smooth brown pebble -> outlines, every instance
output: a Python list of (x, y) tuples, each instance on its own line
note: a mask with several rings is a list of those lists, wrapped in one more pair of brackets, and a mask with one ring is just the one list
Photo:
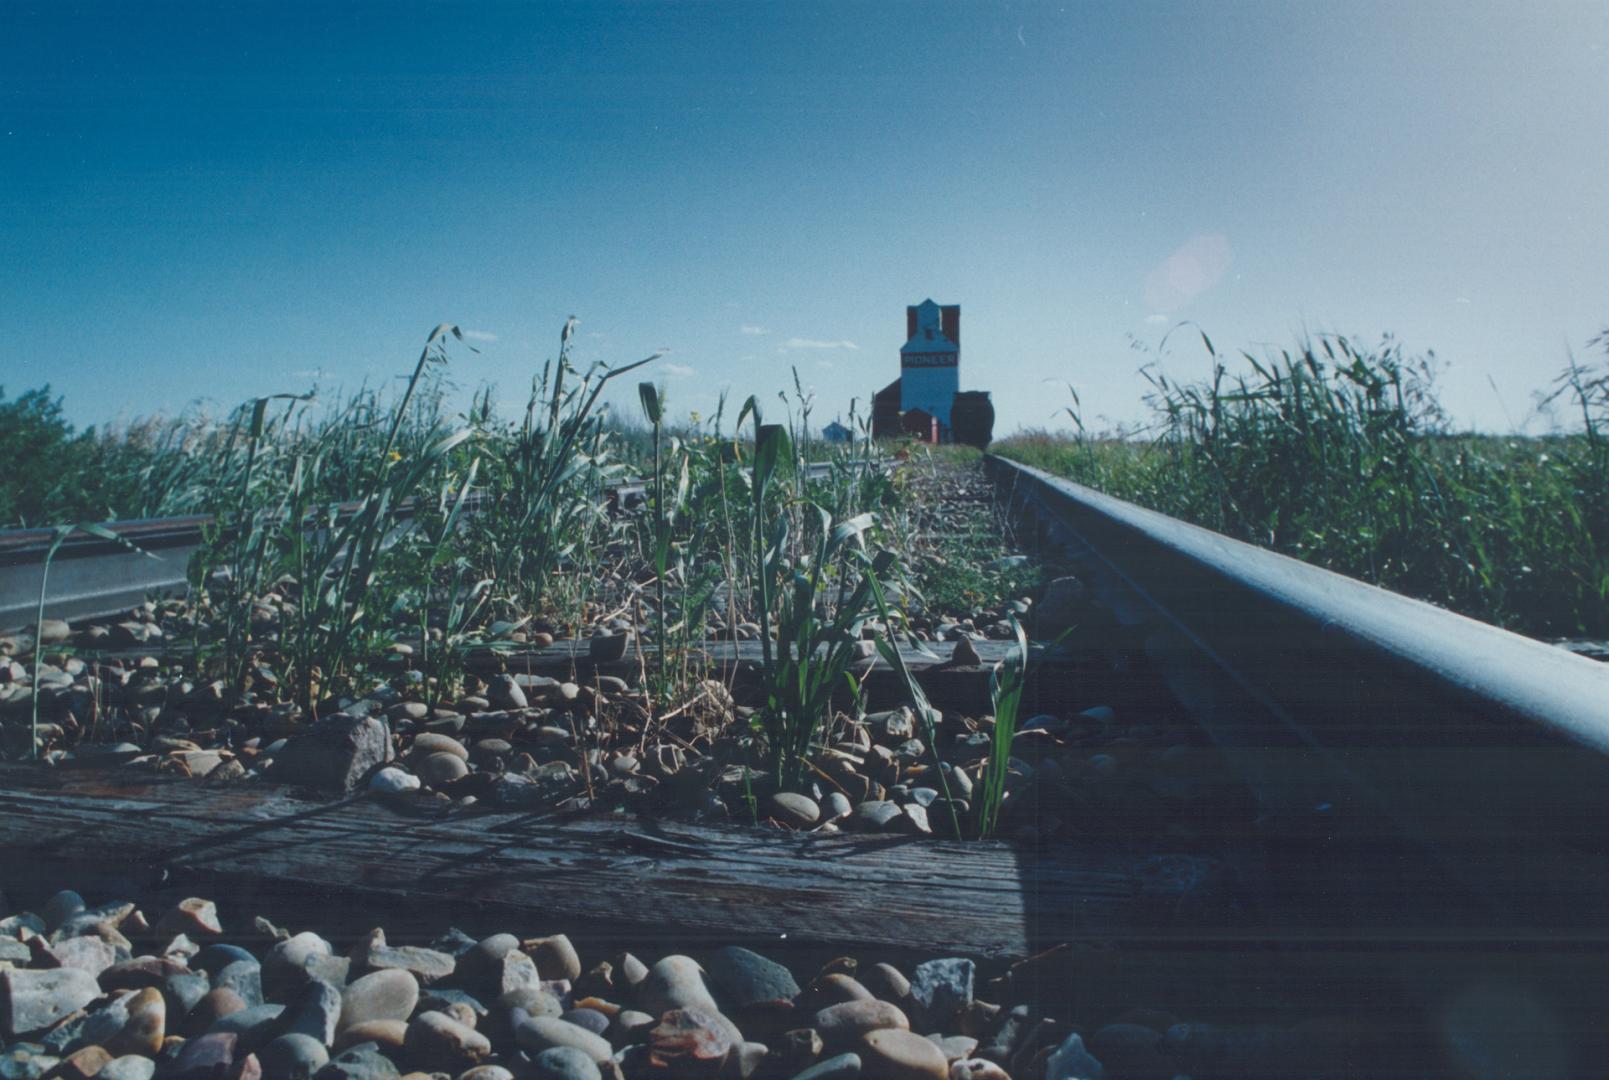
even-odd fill
[(673, 954), (663, 958), (649, 969), (647, 975), (636, 987), (637, 1001), (643, 1010), (657, 1016), (674, 1009), (694, 1007), (713, 1012), (720, 1012), (706, 985), (703, 970), (691, 957)]
[(396, 1051), (405, 1045), (408, 1025), (405, 1020), (385, 1019), (356, 1023), (340, 1031), (334, 1043), (334, 1052), (338, 1053), (352, 1046), (371, 1041), (376, 1042), (383, 1050)]
[(440, 1010), (445, 1015), (471, 1029), (477, 1028), (478, 1017), (474, 1009), (467, 1002), (456, 1001), (448, 1004)]
[(599, 1063), (607, 1062), (613, 1055), (613, 1049), (607, 1040), (577, 1025), (553, 1017), (532, 1017), (517, 1022), (513, 1031), (520, 1047), (533, 1055), (551, 1047), (565, 1046), (582, 1051)]
[(567, 937), (563, 934), (544, 938), (531, 939), (523, 942), (522, 948), (535, 962), (542, 979), (548, 981), (565, 979), (572, 980), (578, 979), (582, 972), (581, 962), (573, 945)]
[(635, 987), (648, 977), (649, 969), (644, 962), (629, 952), (621, 953), (616, 959), (613, 966), (627, 987)]
[(827, 1007), (816, 1012), (813, 1025), (827, 1045), (848, 1043), (864, 1033), (882, 1029), (909, 1030), (909, 1021), (903, 1011), (891, 1003), (875, 1000), (847, 1002)]
[(113, 1060), (113, 1056), (101, 1046), (91, 1045), (78, 1050), (61, 1061), (56, 1070), (56, 1076), (66, 1080), (86, 1080), (97, 1075), (105, 1066)]
[(773, 815), (792, 827), (799, 829), (809, 828), (820, 820), (820, 807), (815, 801), (806, 796), (791, 792), (778, 792), (771, 797), (770, 810)]
[(609, 1001), (593, 996), (581, 996), (575, 1000), (572, 1007), (576, 1009), (586, 1009), (603, 1014), (607, 1018), (612, 1019), (622, 1011), (621, 1007)]
[(735, 1069), (740, 1080), (748, 1080), (758, 1074), (765, 1065), (769, 1056), (769, 1049), (765, 1044), (749, 1041), (740, 1044), (727, 1064)]
[(871, 1031), (862, 1036), (858, 1052), (862, 1058), (863, 1074), (869, 1080), (949, 1080), (949, 1063), (940, 1049), (926, 1038), (906, 1030), (889, 1028)]
[(159, 920), (155, 929), (159, 936), (184, 934), (195, 940), (206, 940), (221, 936), (223, 932), (214, 901), (192, 897), (180, 901)]
[(416, 737), (412, 745), (412, 753), (418, 760), (437, 753), (447, 753), (467, 760), (469, 755), (467, 750), (461, 742), (447, 735), (435, 732), (423, 732)]
[(970, 1057), (977, 1048), (978, 1040), (968, 1036), (960, 1035), (944, 1036), (936, 1034), (931, 1034), (927, 1036), (945, 1055), (947, 1061), (952, 1062)]
[(193, 1033), (205, 1032), (218, 1020), (243, 1010), (247, 1007), (243, 998), (234, 991), (226, 987), (220, 987), (210, 990), (190, 1013), (185, 1026)]
[(433, 786), (439, 786), (468, 775), (468, 766), (465, 759), (449, 753), (436, 753), (425, 758), (417, 764), (416, 771), (423, 781)]
[(119, 1054), (139, 1054), (154, 1057), (160, 1052), (166, 1033), (166, 1004), (161, 992), (153, 987), (147, 987), (134, 995), (126, 1003), (129, 1019), (119, 1034), (110, 1041), (110, 1049)]
[(354, 1025), (377, 1020), (409, 1020), (417, 1006), (419, 997), (418, 982), (409, 971), (394, 968), (379, 970), (363, 976), (346, 985), (341, 991), (341, 1004), (337, 1031)]
[(405, 1052), (414, 1055), (421, 1063), (440, 1064), (455, 1068), (473, 1065), (491, 1053), (492, 1047), (486, 1036), (453, 1020), (440, 1012), (428, 1011), (418, 1015), (408, 1024), (404, 1047)]
[(910, 996), (911, 986), (909, 979), (893, 965), (879, 962), (863, 973), (862, 982), (877, 997), (897, 1003), (907, 1000)]
[(861, 982), (852, 976), (841, 973), (832, 973), (819, 977), (815, 984), (815, 988), (824, 1000), (832, 1005), (846, 1002), (875, 1000), (877, 996)]
[(481, 1065), (470, 1069), (460, 1075), (456, 1080), (514, 1080), (514, 1074), (504, 1067), (497, 1065)]

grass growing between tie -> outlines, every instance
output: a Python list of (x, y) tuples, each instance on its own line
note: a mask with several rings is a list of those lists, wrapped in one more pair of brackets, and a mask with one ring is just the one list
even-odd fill
[[(573, 323), (564, 327), (557, 361), (542, 368), (520, 426), (502, 425), (486, 407), (456, 418), (445, 411), (438, 377), (460, 332), (446, 323), (430, 333), (398, 399), (387, 407), (369, 394), (350, 399), (316, 421), (308, 418), (309, 395), (278, 395), (246, 403), (232, 421), (206, 508), (216, 516), (209, 542), (195, 560), (190, 577), (210, 616), (196, 635), (222, 656), (216, 672), (231, 695), (271, 688), (313, 713), (321, 699), (351, 692), (376, 676), (375, 659), (415, 626), (427, 697), (438, 701), (460, 678), (465, 649), (493, 640), (492, 623), (516, 626), (541, 609), (545, 591), (563, 561), (600, 536), (603, 484), (613, 471), (597, 400), (607, 381), (648, 362), (576, 372), (568, 356)], [(475, 495), (488, 512), (465, 513)], [(289, 402), (280, 414), (269, 412), (277, 399)]]
[(1011, 620), (1016, 641), (1013, 649), (991, 674), (990, 691), (994, 715), (990, 752), (978, 786), (977, 820), (979, 837), (988, 838), (994, 836), (999, 826), (1001, 808), (1006, 795), (1012, 746), (1018, 724), (1021, 699), (1026, 680), (1028, 663), (1028, 641), (1019, 622)]
[[(140, 457), (146, 476), (175, 488), (140, 505), (212, 515), (201, 550), (190, 565), (191, 602), (182, 630), (195, 655), (189, 674), (229, 704), (291, 704), (311, 719), (390, 681), (436, 707), (476, 691), (465, 664), (475, 650), (510, 650), (536, 634), (578, 637), (615, 623), (622, 635), (655, 647), (652, 695), (668, 710), (697, 692), (704, 674), (696, 652), (710, 636), (757, 638), (765, 649), (772, 687), (766, 747), (775, 769), (798, 783), (800, 765), (840, 690), (867, 605), (863, 578), (892, 573), (877, 512), (900, 498), (864, 423), (851, 446), (811, 441), (811, 398), (798, 381), (783, 424), (763, 424), (753, 397), (728, 431), (724, 407), (711, 419), (672, 424), (661, 386), (639, 384), (645, 431), (615, 421), (601, 396), (609, 383), (657, 358), (616, 366), (574, 364), (572, 319), (562, 329), (556, 358), (540, 366), (520, 419), (503, 420), (485, 390), (461, 413), (450, 407), (450, 374), (465, 367), (463, 334), (449, 323), (434, 329), (393, 395), (367, 390), (321, 402), (312, 392), (271, 394), (245, 402), (219, 424), (190, 420), (186, 438)], [(646, 476), (646, 495), (613, 506), (613, 484)], [(47, 429), (50, 417), (35, 395), (19, 407)]]

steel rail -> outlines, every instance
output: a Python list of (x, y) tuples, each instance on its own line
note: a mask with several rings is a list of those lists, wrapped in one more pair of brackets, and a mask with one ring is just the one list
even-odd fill
[[(1312, 862), (1304, 894), (1287, 896), (1293, 904), (1316, 903), (1387, 915), (1409, 906), (1446, 905), (1449, 920), (1489, 918), (1504, 910), (1534, 930), (1603, 928), (1609, 888), (1609, 666), (1145, 509), (1033, 468), (990, 455), (987, 466), (1020, 517), (1067, 556), (1079, 576), (1124, 624), (1104, 636), (1127, 643), (1160, 673), (1259, 797), (1263, 814), (1255, 844), (1271, 889), (1291, 893), (1290, 857)], [(1450, 890), (1434, 897), (1403, 885), (1402, 860), (1438, 861)]]
[[(154, 595), (183, 595), (188, 589), (188, 566), (214, 519), (209, 514), (116, 521), (101, 524), (151, 556), (143, 555), (113, 541), (83, 533), (70, 534), (50, 561), (46, 616), (70, 621), (111, 616), (128, 610)], [(51, 528), (0, 530), (0, 629), (32, 625), (37, 612), (41, 575), (56, 532)], [(651, 480), (632, 479), (608, 487), (610, 502), (627, 507), (645, 499)], [(806, 465), (808, 477), (816, 480), (830, 473), (835, 463), (817, 462)], [(465, 509), (472, 514), (479, 509), (479, 497), (473, 497)], [(404, 520), (412, 515), (410, 506), (400, 510)], [(354, 511), (356, 503), (342, 505), (342, 511)], [(866, 465), (865, 460), (855, 459), (848, 466)]]

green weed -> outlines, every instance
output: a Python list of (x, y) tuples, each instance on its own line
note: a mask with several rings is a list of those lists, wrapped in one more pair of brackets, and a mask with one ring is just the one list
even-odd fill
[(995, 445), (997, 452), (1200, 525), (1513, 629), (1539, 636), (1609, 634), (1609, 456), (1603, 433), (1609, 382), (1602, 373), (1573, 364), (1560, 378), (1551, 398), (1575, 406), (1585, 421), (1583, 434), (1536, 438), (1452, 434), (1435, 393), (1435, 358), (1408, 356), (1394, 340), (1368, 351), (1343, 337), (1326, 336), (1265, 358), (1242, 353), (1234, 370), (1202, 334), (1211, 372), (1200, 382), (1179, 382), (1148, 369), (1153, 423), (1143, 437), (1092, 438), (1079, 426), (1075, 438), (1023, 435)]
[(1006, 789), (1010, 759), (1028, 665), (1028, 644), (1023, 628), (1013, 617), (1011, 623), (1015, 644), (1003, 661), (991, 672), (990, 689), (994, 718), (990, 753), (978, 786), (976, 811), (979, 837), (988, 839), (995, 834)]

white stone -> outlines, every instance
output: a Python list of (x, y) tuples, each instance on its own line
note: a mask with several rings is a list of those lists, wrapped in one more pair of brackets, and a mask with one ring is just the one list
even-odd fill
[(397, 767), (387, 767), (378, 771), (373, 777), (370, 783), (370, 790), (379, 794), (393, 795), (418, 790), (421, 786), (420, 778)]

